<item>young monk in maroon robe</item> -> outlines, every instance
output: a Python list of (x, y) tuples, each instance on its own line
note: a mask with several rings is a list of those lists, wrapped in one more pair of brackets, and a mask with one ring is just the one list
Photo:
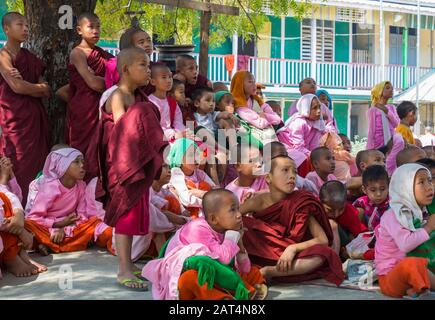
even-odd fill
[(99, 115), (99, 101), (102, 93), (105, 89), (105, 65), (107, 60), (113, 57), (111, 54), (96, 46), (100, 36), (100, 23), (99, 18), (94, 14), (90, 13), (86, 13), (79, 16), (77, 24), (77, 31), (82, 39), (79, 45), (71, 51), (68, 69), (70, 73), (67, 114), (67, 134), (66, 138), (67, 142), (72, 148), (76, 148), (84, 154), (86, 154), (90, 139), (97, 127)]
[(153, 104), (145, 99), (141, 102), (136, 102), (135, 90), (147, 83), (149, 76), (149, 58), (144, 50), (137, 48), (128, 48), (121, 51), (118, 56), (117, 65), (120, 76), (118, 87), (111, 95), (105, 105), (105, 111), (113, 116), (114, 125), (107, 144), (107, 157), (111, 163), (107, 173), (107, 188), (109, 192), (109, 199), (106, 210), (105, 222), (109, 225), (115, 227), (115, 241), (119, 261), (118, 282), (126, 287), (142, 290), (147, 288), (145, 282), (137, 277), (141, 270), (132, 263), (131, 257), (132, 235), (146, 235), (149, 231), (149, 190), (155, 177), (159, 176), (163, 161), (163, 150), (166, 145), (160, 124), (159, 111)]
[(41, 98), (50, 96), (50, 88), (42, 77), (45, 67), (42, 61), (28, 50), (19, 46), (28, 38), (28, 27), (26, 19), (20, 14), (15, 12), (11, 12), (4, 15), (2, 22), (3, 29), (8, 39), (6, 44), (0, 51), (0, 113), (0, 124), (2, 131), (0, 141), (0, 154), (11, 159), (17, 180), (23, 192), (23, 197), (27, 200), (28, 186), (42, 168), (48, 152), (49, 137), (47, 116)]
[(296, 170), (294, 162), (288, 156), (282, 155), (271, 159), (271, 170), (266, 177), (270, 189), (270, 193), (263, 193), (245, 201), (240, 208), (242, 214), (252, 213), (252, 216), (244, 216), (243, 221), (244, 225), (248, 230), (244, 235), (244, 241), (246, 249), (252, 261), (262, 266), (261, 272), (265, 278), (289, 282), (298, 282), (318, 278), (323, 278), (337, 285), (341, 284), (344, 279), (340, 258), (330, 247), (333, 240), (333, 235), (328, 219), (320, 202), (311, 193), (304, 191), (294, 191), (296, 179)]

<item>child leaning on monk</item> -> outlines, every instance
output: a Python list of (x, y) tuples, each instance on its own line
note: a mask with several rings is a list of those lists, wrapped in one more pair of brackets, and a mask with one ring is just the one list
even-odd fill
[(356, 237), (361, 233), (367, 231), (367, 228), (358, 220), (358, 212), (351, 204), (346, 201), (346, 186), (339, 181), (328, 181), (320, 188), (319, 197), (325, 211), (328, 216), (334, 236), (333, 247), (337, 254), (340, 253), (342, 247), (348, 244), (352, 239)]
[[(181, 227), (167, 245), (163, 258), (151, 262), (144, 267), (142, 275), (149, 279), (156, 279), (155, 275), (159, 270), (171, 268), (171, 261), (182, 258), (184, 267), (180, 276), (176, 279), (175, 275), (170, 275), (171, 279), (162, 279), (162, 274), (159, 281), (153, 281), (153, 299), (161, 299), (178, 298), (182, 300), (201, 300), (205, 299), (214, 300), (241, 298), (241, 290), (248, 294), (243, 299), (264, 299), (267, 293), (267, 288), (259, 271), (256, 267), (252, 267), (242, 241), (244, 229), (238, 201), (232, 192), (224, 189), (216, 189), (205, 193), (203, 200), (204, 217), (192, 221)], [(214, 269), (216, 274), (212, 278), (217, 286), (208, 286), (200, 282), (203, 276), (207, 276), (208, 272), (204, 272), (204, 269)], [(172, 292), (165, 293), (162, 286), (165, 282), (170, 284), (177, 280), (178, 297), (167, 296)], [(193, 254), (182, 254), (192, 248), (196, 248)], [(225, 272), (228, 276), (227, 280), (222, 276)], [(235, 281), (229, 281), (230, 276)], [(234, 270), (229, 272), (228, 268)]]

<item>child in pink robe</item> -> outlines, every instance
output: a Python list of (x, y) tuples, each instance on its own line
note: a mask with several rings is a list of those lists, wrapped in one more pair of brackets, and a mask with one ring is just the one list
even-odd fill
[(87, 211), (89, 207), (86, 194), (86, 184), (83, 180), (85, 173), (83, 166), (83, 156), (81, 152), (72, 148), (63, 148), (51, 152), (47, 158), (35, 198), (26, 218), (24, 227), (35, 235), (35, 241), (41, 253), (47, 254), (50, 250), (55, 253), (85, 250), (88, 246), (88, 242), (94, 239), (94, 234), (96, 229), (102, 230), (102, 234), (97, 236), (96, 243), (106, 247), (112, 238), (112, 228), (104, 227), (103, 222), (95, 215)]
[(150, 83), (155, 88), (152, 94), (148, 96), (149, 100), (155, 104), (159, 110), (160, 114), (160, 121), (165, 137), (169, 142), (173, 142), (174, 140), (183, 136), (185, 128), (181, 111), (175, 99), (171, 97), (167, 96), (172, 86), (172, 73), (166, 65), (158, 64), (154, 64), (151, 68), (151, 78)]
[[(153, 299), (214, 299), (220, 296), (232, 299), (229, 293), (225, 294), (216, 288), (208, 289), (203, 297), (201, 288), (197, 288), (197, 270), (189, 270), (183, 271), (179, 268), (186, 258), (195, 255), (207, 255), (221, 263), (227, 265), (234, 259), (236, 271), (240, 274), (248, 290), (253, 293), (260, 289), (264, 289), (264, 279), (257, 268), (252, 267), (241, 238), (243, 229), (241, 215), (238, 209), (238, 201), (230, 191), (223, 189), (217, 189), (207, 193), (204, 199), (205, 218), (198, 218), (181, 227), (171, 239), (165, 250), (164, 258), (152, 261), (143, 268), (142, 275), (153, 283)], [(165, 274), (164, 270), (171, 270), (170, 274)], [(178, 293), (174, 290), (178, 283)], [(221, 219), (215, 219), (218, 215)]]
[(333, 156), (330, 150), (326, 147), (318, 147), (312, 151), (310, 158), (311, 158), (311, 162), (315, 169), (316, 170), (307, 174), (306, 179), (312, 181), (317, 188), (317, 193), (318, 195), (322, 185), (329, 181), (336, 180), (338, 179), (334, 175), (335, 165), (335, 161)]
[(424, 292), (435, 288), (435, 276), (428, 266), (429, 260), (422, 257), (408, 256), (408, 254), (422, 244), (430, 239), (435, 229), (435, 215), (425, 216), (424, 208), (432, 202), (434, 190), (431, 180), (431, 174), (429, 170), (421, 165), (412, 163), (399, 166), (392, 176), (389, 187), (390, 199), (390, 209), (384, 213), (378, 226), (375, 230), (376, 239), (375, 252), (375, 265), (379, 280), (381, 292), (386, 295), (399, 298), (405, 296), (416, 297)]
[(326, 132), (325, 124), (322, 117), (320, 106), (320, 102), (316, 96), (312, 94), (305, 94), (297, 103), (298, 112), (288, 119), (283, 127), (277, 133), (279, 141), (286, 145), (289, 150), (289, 155), (293, 158), (296, 153), (302, 154), (306, 159), (310, 156), (311, 151), (319, 146), (320, 138)]

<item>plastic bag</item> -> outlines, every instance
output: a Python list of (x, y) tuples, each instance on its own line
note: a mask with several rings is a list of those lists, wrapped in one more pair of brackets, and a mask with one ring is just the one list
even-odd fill
[(369, 250), (369, 245), (372, 241), (374, 237), (374, 232), (363, 232), (365, 233), (360, 233), (356, 238), (349, 243), (346, 247), (347, 252), (350, 258), (355, 259), (362, 259), (365, 252)]

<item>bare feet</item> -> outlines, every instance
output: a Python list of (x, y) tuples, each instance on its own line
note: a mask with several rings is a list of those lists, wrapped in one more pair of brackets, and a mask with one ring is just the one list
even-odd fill
[(19, 253), (20, 256), (22, 260), (28, 264), (32, 265), (38, 272), (39, 273), (41, 273), (47, 271), (48, 268), (45, 265), (37, 263), (36, 261), (32, 260), (28, 254), (25, 250), (21, 250)]
[(29, 277), (34, 275), (38, 273), (36, 268), (33, 266), (28, 264), (24, 261), (22, 259), (18, 254), (13, 260), (6, 262), (5, 261), (6, 270), (10, 272), (16, 276), (17, 277)]
[(33, 234), (24, 229), (24, 227), (19, 237), (22, 242), (25, 249), (27, 250), (31, 250), (33, 247), (33, 238), (34, 238)]
[(265, 300), (268, 294), (268, 288), (266, 284), (258, 284), (253, 287), (256, 289), (256, 292), (252, 299), (253, 300)]

